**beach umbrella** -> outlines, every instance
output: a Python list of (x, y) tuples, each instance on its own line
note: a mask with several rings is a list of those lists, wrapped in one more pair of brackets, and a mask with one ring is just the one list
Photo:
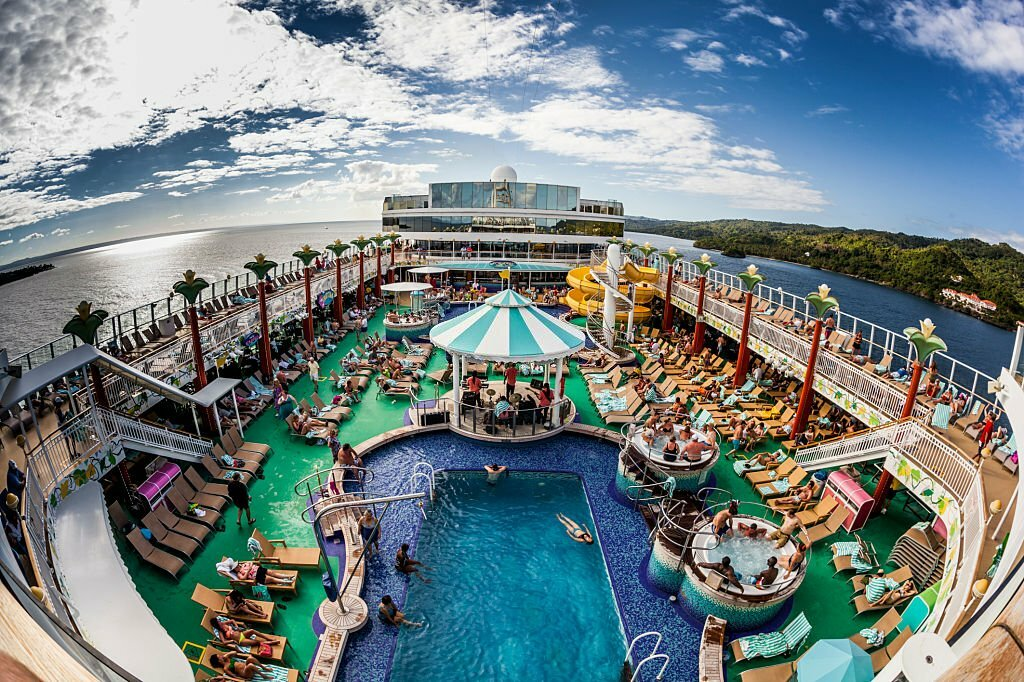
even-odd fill
[(866, 682), (874, 677), (872, 662), (869, 654), (848, 639), (827, 639), (818, 641), (802, 656), (797, 664), (797, 682)]

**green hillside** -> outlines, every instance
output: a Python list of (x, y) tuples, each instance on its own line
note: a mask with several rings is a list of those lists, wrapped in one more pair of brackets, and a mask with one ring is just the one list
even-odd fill
[(698, 248), (772, 258), (825, 269), (866, 279), (946, 304), (940, 293), (947, 286), (997, 303), (998, 311), (982, 319), (1012, 329), (1017, 320), (1024, 319), (1024, 292), (1021, 287), (1024, 274), (1024, 254), (1005, 244), (992, 245), (976, 239), (949, 240), (873, 230), (852, 230), (848, 228), (737, 219), (705, 221), (663, 221), (645, 218), (627, 218), (626, 230), (693, 240)]

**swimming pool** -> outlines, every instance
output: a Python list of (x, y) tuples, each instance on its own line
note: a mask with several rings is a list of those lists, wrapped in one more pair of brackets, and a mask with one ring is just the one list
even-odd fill
[(421, 530), (417, 558), (434, 569), (425, 573), (433, 582), (411, 581), (404, 605), (408, 617), (426, 622), (422, 629), (404, 628), (399, 635), (391, 676), (393, 682), (468, 679), (507, 680), (569, 679), (581, 676), (591, 680), (616, 680), (625, 654), (625, 641), (600, 546), (573, 542), (555, 517), (559, 512), (596, 530), (580, 477), (569, 474), (517, 472), (489, 487), (482, 472), (451, 472), (446, 475), (437, 507)]

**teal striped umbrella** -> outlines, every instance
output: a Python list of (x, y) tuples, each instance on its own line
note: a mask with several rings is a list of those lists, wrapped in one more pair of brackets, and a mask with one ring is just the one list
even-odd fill
[(561, 321), (537, 308), (527, 299), (512, 290), (504, 290), (485, 300), (484, 304), (457, 317), (439, 324), (432, 329), (430, 336), (434, 344), (450, 352), (486, 360), (506, 362), (511, 361), (539, 361), (568, 356), (585, 346), (584, 332), (578, 327)]

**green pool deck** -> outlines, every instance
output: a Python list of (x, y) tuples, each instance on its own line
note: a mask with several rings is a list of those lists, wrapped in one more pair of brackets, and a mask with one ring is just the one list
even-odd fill
[[(117, 533), (117, 543), (136, 587), (167, 632), (182, 647), (187, 641), (204, 646), (210, 636), (199, 623), (204, 610), (189, 598), (197, 581), (214, 588), (227, 588), (227, 581), (216, 573), (215, 565), (225, 554), (240, 560), (252, 557), (245, 547), (252, 528), (244, 520), (241, 528), (234, 523), (235, 510), (230, 505), (225, 511), (225, 530), (213, 533), (177, 582), (140, 561)], [(310, 526), (301, 519), (305, 499), (294, 492), (294, 484), (306, 476), (331, 464), (327, 446), (307, 446), (302, 439), (291, 437), (272, 411), (268, 411), (246, 428), (245, 440), (270, 444), (275, 451), (264, 467), (265, 479), (254, 481), (250, 487), (255, 524), (268, 538), (283, 538), (292, 546), (315, 546)], [(846, 576), (834, 576), (828, 562), (830, 540), (817, 544), (808, 563), (807, 576), (794, 599), (791, 614), (805, 611), (813, 627), (812, 639), (846, 637), (873, 623), (880, 612), (856, 618)], [(295, 598), (272, 592), (278, 607), (271, 631), (290, 640), (284, 663), (305, 672), (315, 650), (317, 638), (310, 627), (313, 613), (324, 598), (318, 570), (302, 570)], [(341, 424), (339, 437), (354, 446), (387, 430), (402, 426), (409, 401), (403, 398), (382, 397), (376, 400), (377, 388), (371, 384), (362, 402), (353, 408), (354, 418)], [(860, 534), (878, 548), (883, 558), (901, 533), (918, 519), (894, 508), (888, 515), (872, 520)], [(605, 426), (590, 400), (585, 381), (574, 369), (566, 379), (566, 394), (575, 402), (581, 423), (601, 427)], [(718, 486), (729, 490), (738, 500), (760, 502), (752, 487), (733, 473), (731, 461), (721, 458), (714, 470)], [(321, 372), (327, 375), (356, 343), (356, 334), (350, 334), (321, 363)], [(298, 399), (312, 395), (313, 384), (305, 375), (288, 390)], [(740, 671), (788, 659), (781, 658), (729, 666), (729, 679), (737, 679)], [(427, 367), (428, 373), (445, 367), (445, 354), (436, 350)], [(430, 399), (434, 396), (433, 380), (422, 380), (419, 399)], [(317, 390), (327, 403), (335, 395), (329, 382), (322, 382)], [(369, 332), (383, 332), (381, 313), (370, 322)], [(770, 440), (759, 449), (768, 450), (779, 446)], [(844, 532), (836, 539), (847, 539)]]

